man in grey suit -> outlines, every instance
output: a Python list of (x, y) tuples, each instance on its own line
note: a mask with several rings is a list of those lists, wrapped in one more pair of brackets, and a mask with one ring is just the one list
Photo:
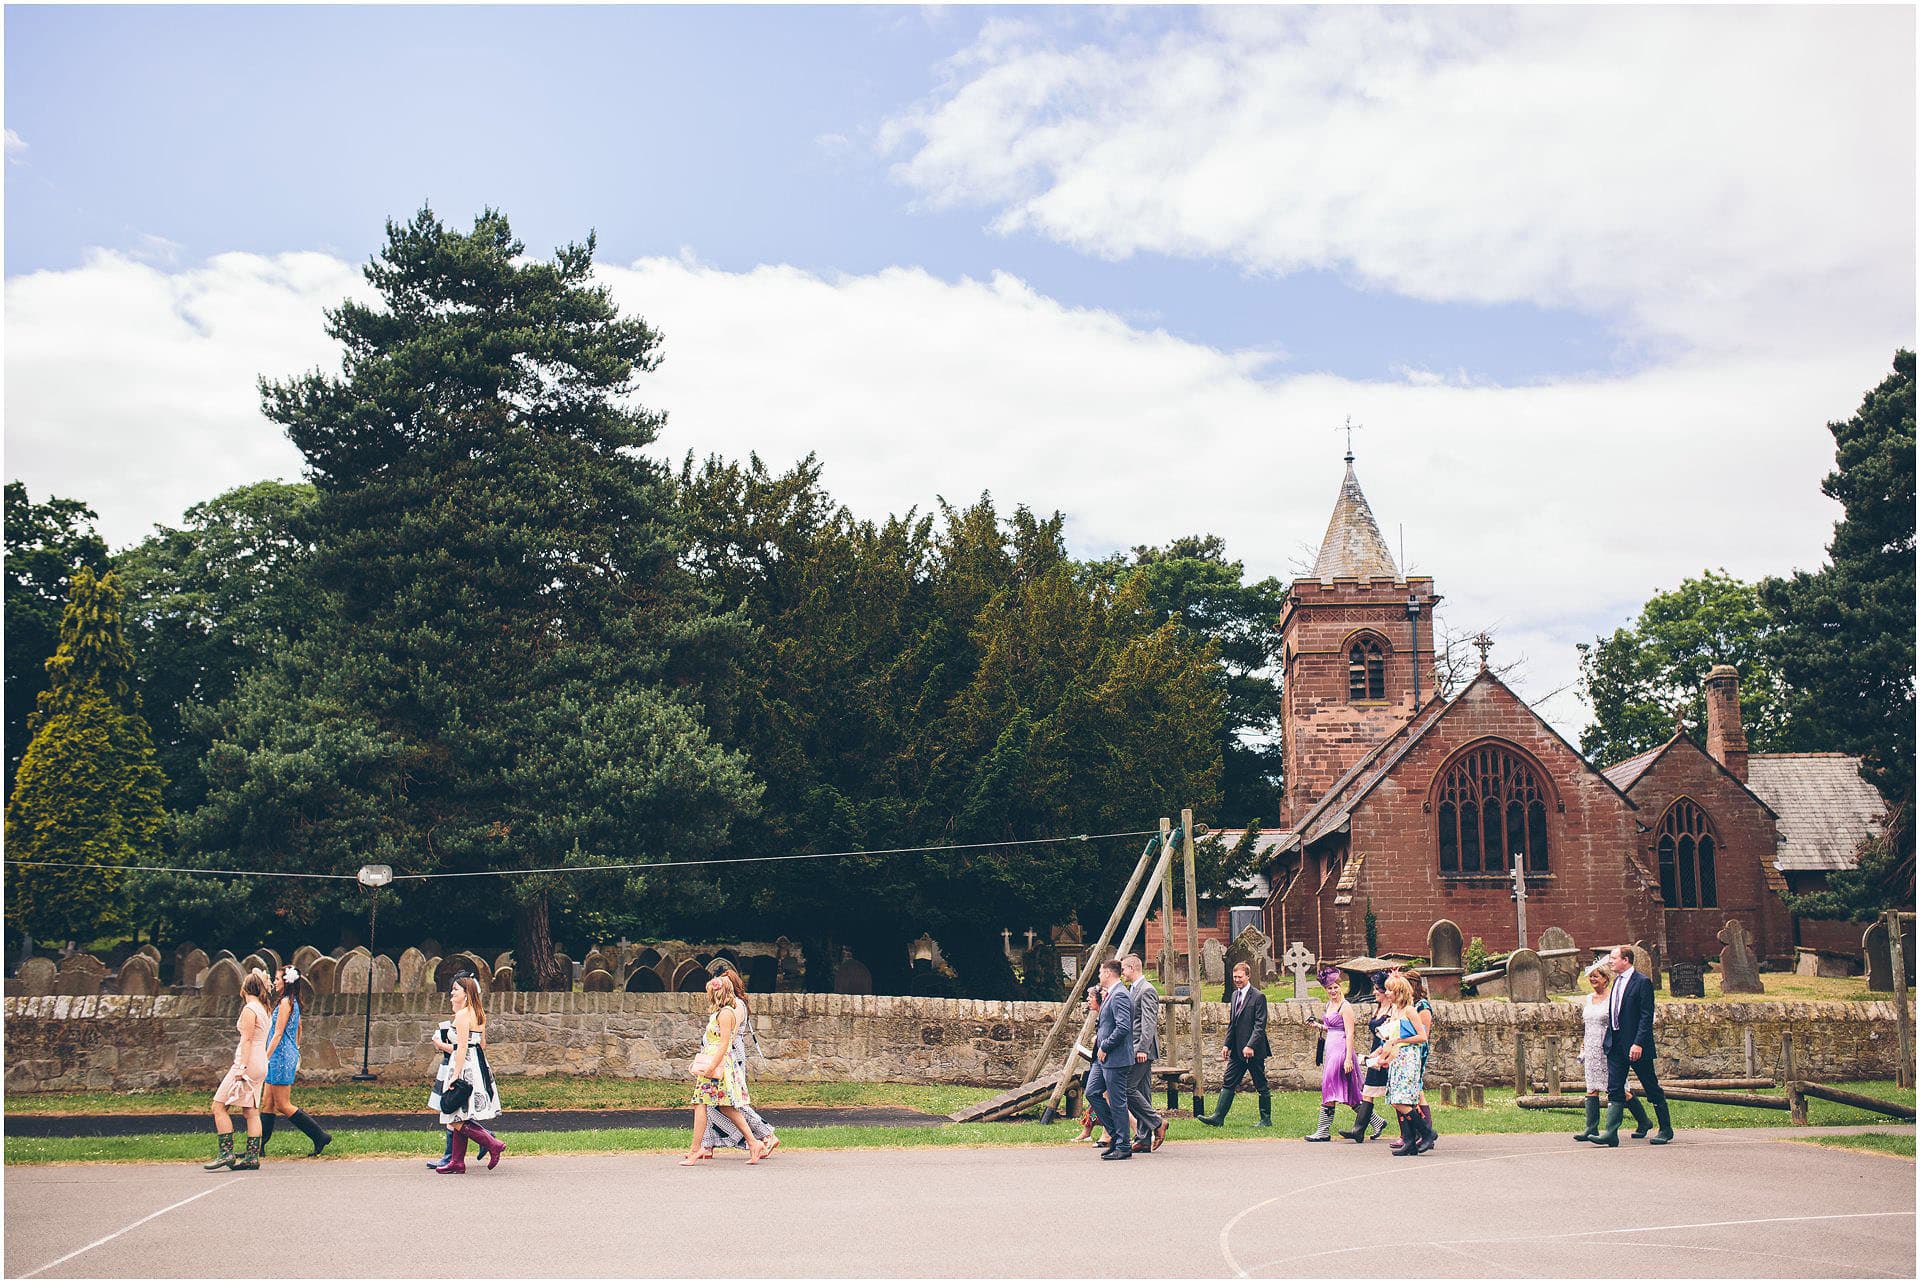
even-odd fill
[(1159, 1054), (1160, 1001), (1154, 985), (1145, 977), (1143, 960), (1136, 954), (1130, 954), (1122, 960), (1122, 970), (1134, 1011), (1134, 1060), (1129, 1079), (1128, 1104), (1130, 1112), (1141, 1125), (1142, 1133), (1134, 1142), (1136, 1152), (1151, 1153), (1163, 1144), (1167, 1123), (1152, 1105), (1153, 1065)]
[(1134, 1055), (1132, 1004), (1122, 977), (1121, 963), (1110, 959), (1101, 963), (1100, 978), (1104, 993), (1099, 1015), (1095, 1045), (1104, 1091), (1088, 1091), (1088, 1101), (1111, 1140), (1101, 1158), (1105, 1159), (1130, 1159), (1132, 1126), (1127, 1101)]

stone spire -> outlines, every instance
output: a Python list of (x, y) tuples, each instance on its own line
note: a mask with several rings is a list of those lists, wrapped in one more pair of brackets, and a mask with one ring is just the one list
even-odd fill
[(1400, 576), (1354, 473), (1352, 452), (1348, 448), (1345, 477), (1313, 570), (1313, 577), (1319, 579), (1381, 577), (1396, 579)]

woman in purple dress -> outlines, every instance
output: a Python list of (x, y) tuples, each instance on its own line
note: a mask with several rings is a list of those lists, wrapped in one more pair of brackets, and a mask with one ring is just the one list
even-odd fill
[(1357, 1116), (1363, 1104), (1363, 1083), (1353, 1035), (1357, 1020), (1356, 1011), (1340, 990), (1342, 972), (1330, 966), (1321, 971), (1318, 978), (1327, 995), (1327, 1006), (1322, 1015), (1312, 1021), (1324, 1032), (1322, 1094), (1322, 1103), (1317, 1130), (1304, 1139), (1311, 1141), (1330, 1141), (1337, 1107), (1343, 1104), (1357, 1111), (1356, 1129), (1365, 1125), (1365, 1119)]

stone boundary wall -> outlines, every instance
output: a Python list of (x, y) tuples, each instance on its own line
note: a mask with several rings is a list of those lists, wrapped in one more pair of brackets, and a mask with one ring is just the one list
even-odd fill
[[(1002, 1088), (1019, 1084), (1025, 1059), (1051, 1024), (1054, 1004), (887, 996), (776, 993), (753, 995), (760, 1050), (750, 1060), (749, 1075), (769, 1080), (940, 1083)], [(5, 998), (5, 1089), (10, 1092), (215, 1087), (232, 1059), (239, 997), (102, 995)], [(705, 1020), (704, 994), (616, 993), (497, 993), (488, 1002), (491, 1065), (498, 1074), (553, 1074), (679, 1080), (697, 1052)], [(1808, 1078), (1830, 1081), (1893, 1077), (1897, 1042), (1891, 1002), (1756, 1002), (1701, 1005), (1661, 1004), (1655, 1020), (1662, 1077), (1713, 1077), (1745, 1074), (1745, 1031), (1752, 1031), (1758, 1073), (1770, 1073), (1785, 1033), (1793, 1033)], [(1515, 1032), (1530, 1034), (1533, 1073), (1542, 1074), (1545, 1036), (1561, 1035), (1565, 1077), (1579, 1079), (1580, 1016), (1573, 1002), (1519, 1003), (1439, 1003), (1430, 1081), (1511, 1085)], [(436, 1053), (428, 1041), (448, 1010), (438, 994), (375, 994), (372, 1007), (370, 1067), (386, 1082), (418, 1081), (424, 1097)], [(343, 1081), (360, 1068), (365, 996), (319, 995), (303, 1014), (302, 1081)], [(1309, 1018), (1319, 1005), (1284, 1002), (1270, 1004), (1271, 1075), (1278, 1086), (1299, 1089), (1318, 1085)], [(1217, 1082), (1227, 1007), (1216, 1002), (1203, 1011), (1209, 1084)], [(1185, 1008), (1162, 1008), (1182, 1036), (1189, 1026)]]

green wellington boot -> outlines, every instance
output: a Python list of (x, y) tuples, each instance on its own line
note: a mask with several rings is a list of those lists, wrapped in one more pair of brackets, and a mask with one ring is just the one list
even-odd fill
[(230, 1168), (235, 1161), (232, 1132), (218, 1134), (218, 1154), (215, 1160), (202, 1166), (204, 1170), (213, 1171)]
[(1586, 1096), (1585, 1111), (1585, 1124), (1582, 1132), (1572, 1137), (1578, 1142), (1593, 1141), (1598, 1133), (1599, 1115), (1599, 1096)]

